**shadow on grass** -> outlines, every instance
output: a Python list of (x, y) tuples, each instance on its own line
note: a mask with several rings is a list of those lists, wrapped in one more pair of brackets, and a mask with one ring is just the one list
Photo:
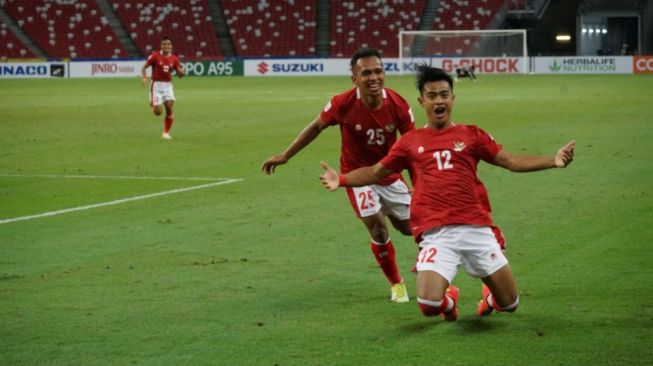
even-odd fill
[(449, 324), (457, 328), (464, 333), (477, 334), (491, 332), (501, 332), (505, 327), (504, 323), (478, 317), (459, 318), (457, 321), (449, 323), (438, 317), (434, 317), (432, 318), (423, 318), (417, 321), (402, 325), (399, 329), (403, 332), (410, 333), (423, 333), (431, 331), (437, 327)]

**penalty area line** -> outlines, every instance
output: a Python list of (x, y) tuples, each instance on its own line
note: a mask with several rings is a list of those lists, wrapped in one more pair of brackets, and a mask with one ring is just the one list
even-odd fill
[(72, 212), (82, 211), (97, 208), (117, 205), (129, 202), (143, 200), (163, 196), (180, 193), (196, 190), (209, 188), (221, 185), (242, 181), (244, 179), (225, 179), (227, 180), (183, 188), (174, 189), (166, 191), (131, 197), (105, 202), (82, 206), (47, 212), (31, 215), (0, 220), (0, 225), (14, 222), (31, 220), (46, 217), (64, 214)]

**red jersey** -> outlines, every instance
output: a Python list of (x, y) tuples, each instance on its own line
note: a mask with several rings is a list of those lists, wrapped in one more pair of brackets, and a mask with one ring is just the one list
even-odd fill
[(473, 125), (455, 125), (441, 131), (425, 128), (408, 134), (398, 141), (381, 163), (387, 169), (398, 172), (404, 169), (411, 169), (415, 176), (410, 218), (413, 234), (417, 239), (425, 231), (439, 226), (456, 224), (493, 226), (487, 194), (476, 174), (478, 162), (482, 160), (491, 163), (501, 148), (488, 133)]
[[(397, 93), (389, 89), (383, 89), (383, 104), (381, 108), (374, 111), (367, 108), (362, 102), (359, 89), (355, 88), (333, 97), (320, 114), (321, 119), (329, 125), (340, 125), (342, 143), (341, 144), (340, 170), (343, 174), (359, 168), (375, 164), (385, 156), (397, 139), (397, 132), (404, 134), (415, 129), (412, 111), (409, 104)], [(377, 184), (388, 185), (401, 178), (400, 172), (391, 175)]]
[(180, 61), (178, 57), (172, 54), (165, 56), (160, 51), (152, 53), (148, 58), (145, 65), (152, 67), (152, 81), (171, 82), (172, 80), (172, 73), (173, 69), (178, 71), (181, 66)]

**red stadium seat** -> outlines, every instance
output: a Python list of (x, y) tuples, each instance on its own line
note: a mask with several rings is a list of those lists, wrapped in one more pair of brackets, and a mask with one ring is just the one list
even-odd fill
[(113, 31), (94, 0), (60, 1), (34, 0), (4, 0), (3, 8), (16, 22), (19, 26), (49, 57), (60, 58), (114, 58), (127, 57), (127, 53), (115, 36)]
[(400, 30), (417, 30), (427, 0), (389, 0), (380, 5), (376, 1), (362, 0), (346, 0), (331, 3), (331, 57), (349, 57), (359, 48), (363, 46), (376, 48), (382, 51), (385, 57), (398, 57), (398, 34)]
[(148, 55), (153, 51), (159, 49), (161, 39), (164, 35), (170, 37), (173, 44), (173, 53), (182, 58), (192, 59), (213, 58), (222, 58), (217, 38), (205, 0), (123, 0), (112, 2), (113, 8), (120, 19), (125, 30), (135, 43), (143, 55)]
[(4, 23), (0, 23), (0, 58), (31, 58), (35, 57), (33, 53), (23, 44)]
[[(482, 30), (487, 29), (493, 19), (502, 9), (505, 6), (506, 0), (480, 0), (476, 1), (464, 0), (441, 0), (433, 26), (433, 30)], [(436, 38), (428, 44), (426, 54), (438, 55), (456, 56), (465, 54), (475, 41), (475, 37), (471, 36), (461, 40), (460, 39)]]
[(237, 55), (243, 57), (313, 57), (315, 53), (315, 42), (316, 10), (315, 1), (301, 0), (277, 1), (262, 0), (256, 1), (221, 0), (224, 16), (231, 35), (232, 41)]

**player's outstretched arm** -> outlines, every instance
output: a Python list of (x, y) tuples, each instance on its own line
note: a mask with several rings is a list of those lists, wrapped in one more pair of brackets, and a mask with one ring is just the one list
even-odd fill
[(147, 66), (148, 68), (148, 64), (147, 62), (142, 66), (141, 71), (141, 77), (142, 85), (145, 86), (148, 80), (146, 72)]
[(179, 78), (182, 78), (187, 75), (186, 74), (184, 67), (180, 63), (176, 70)]
[(574, 139), (558, 150), (555, 156), (551, 157), (543, 156), (513, 155), (513, 154), (502, 149), (495, 157), (495, 164), (505, 168), (514, 172), (530, 172), (553, 168), (564, 168), (570, 164), (573, 160), (575, 140)]
[(274, 173), (277, 166), (285, 164), (296, 154), (309, 144), (320, 134), (322, 130), (326, 128), (327, 125), (319, 116), (303, 129), (296, 138), (283, 153), (270, 157), (263, 162), (262, 169), (267, 175)]
[(555, 162), (556, 166), (560, 168), (564, 168), (570, 164), (573, 160), (574, 150), (576, 142), (574, 139), (558, 150), (555, 158)]
[(354, 170), (346, 174), (339, 174), (323, 161), (320, 162), (325, 171), (325, 173), (319, 177), (323, 185), (330, 191), (334, 191), (339, 187), (358, 187), (377, 183), (382, 179), (391, 174), (392, 172), (379, 163), (372, 166), (362, 167)]

